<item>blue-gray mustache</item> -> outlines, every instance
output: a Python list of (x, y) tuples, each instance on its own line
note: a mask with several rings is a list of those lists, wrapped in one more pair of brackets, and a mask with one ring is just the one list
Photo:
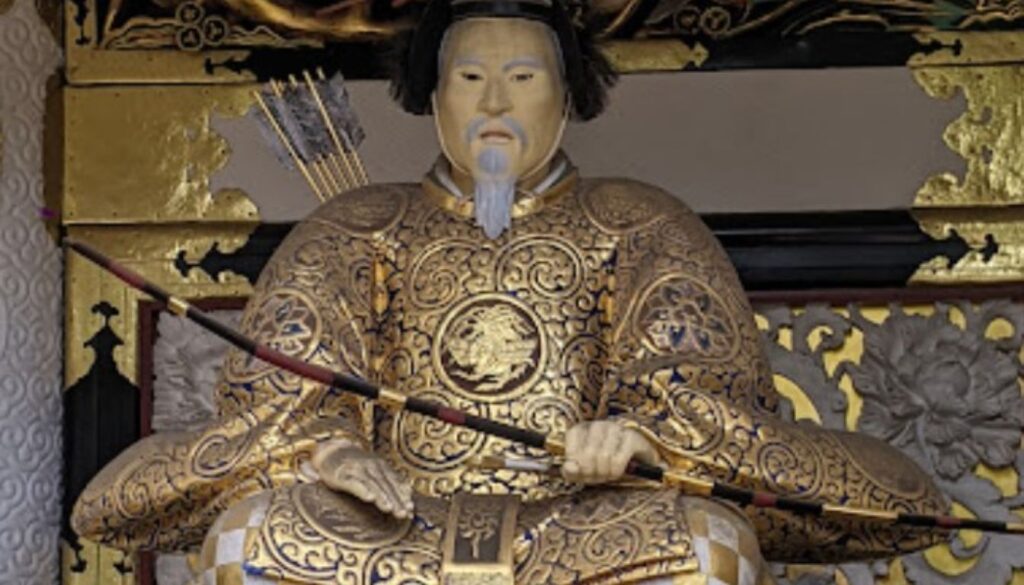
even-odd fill
[[(505, 116), (498, 118), (506, 128), (507, 127), (517, 138), (525, 148), (527, 141), (525, 130), (515, 119)], [(477, 137), (482, 126), (492, 120), (481, 116), (473, 119), (467, 128), (464, 138), (466, 143), (470, 143), (473, 139)]]

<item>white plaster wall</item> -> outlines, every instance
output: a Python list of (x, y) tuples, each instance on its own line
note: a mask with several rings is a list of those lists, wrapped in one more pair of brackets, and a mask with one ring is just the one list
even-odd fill
[(42, 201), (42, 138), (45, 82), (59, 63), (59, 48), (37, 15), (33, 0), (15, 0), (12, 7), (0, 16), (0, 131), (4, 135), (0, 168), (0, 583), (5, 585), (52, 584), (58, 580), (61, 456), (61, 263), (59, 251), (45, 231), (38, 214)]
[[(941, 140), (945, 127), (964, 110), (962, 100), (939, 101), (928, 97), (905, 67), (887, 68), (697, 72), (624, 76), (612, 93), (610, 108), (603, 116), (585, 124), (571, 124), (565, 138), (565, 148), (585, 176), (631, 176), (662, 186), (703, 212), (847, 210), (909, 207), (926, 177), (945, 170), (962, 173), (964, 164)], [(353, 103), (369, 135), (360, 152), (374, 181), (417, 181), (438, 154), (432, 118), (405, 115), (389, 99), (385, 82), (351, 82)], [(233, 155), (227, 167), (213, 178), (213, 188), (236, 186), (248, 192), (268, 220), (296, 219), (308, 213), (317, 202), (297, 174), (287, 173), (274, 161), (251, 119), (213, 121), (215, 129), (229, 140)]]

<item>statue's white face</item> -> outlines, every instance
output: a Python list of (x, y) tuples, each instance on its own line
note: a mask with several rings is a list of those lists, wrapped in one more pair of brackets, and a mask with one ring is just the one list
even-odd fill
[(499, 176), (513, 181), (527, 179), (544, 169), (558, 148), (565, 122), (566, 94), (558, 51), (553, 34), (544, 24), (520, 18), (475, 18), (456, 23), (449, 29), (440, 57), (439, 76), (434, 105), (439, 137), (446, 155), (453, 167), (472, 177)]

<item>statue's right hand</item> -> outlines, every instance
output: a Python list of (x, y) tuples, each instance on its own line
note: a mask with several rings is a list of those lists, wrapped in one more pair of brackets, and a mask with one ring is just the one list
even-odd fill
[(412, 489), (409, 483), (381, 457), (365, 450), (351, 442), (340, 440), (320, 444), (311, 462), (320, 479), (331, 489), (349, 494), (375, 506), (382, 511), (401, 519), (410, 518), (413, 512)]

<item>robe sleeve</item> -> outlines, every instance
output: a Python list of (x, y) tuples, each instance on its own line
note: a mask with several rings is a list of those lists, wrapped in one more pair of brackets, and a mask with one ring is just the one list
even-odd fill
[[(866, 436), (826, 430), (807, 424), (786, 422), (777, 417), (777, 395), (752, 312), (736, 274), (723, 249), (701, 220), (673, 197), (646, 186), (632, 186), (645, 192), (638, 200), (656, 201), (660, 217), (621, 237), (618, 248), (610, 315), (612, 326), (610, 380), (603, 399), (608, 416), (640, 431), (655, 445), (664, 461), (695, 476), (817, 501), (926, 514), (943, 513), (947, 504), (931, 480), (909, 459), (889, 445)], [(810, 563), (891, 555), (931, 544), (936, 533), (846, 521), (827, 520), (778, 511), (747, 508), (768, 559)]]
[[(73, 509), (71, 523), (75, 531), (85, 538), (122, 549), (184, 550), (197, 547), (215, 518), (230, 505), (251, 494), (308, 480), (303, 468), (319, 442), (342, 438), (369, 445), (365, 406), (347, 395), (278, 369), (234, 349), (228, 355), (217, 394), (220, 417), (199, 432), (160, 433), (142, 439), (109, 463), (86, 487)], [(350, 234), (330, 221), (329, 213), (319, 213), (295, 227), (265, 268), (244, 313), (241, 328), (245, 334), (288, 355), (332, 369), (368, 376), (373, 327), (372, 296), (373, 246), (370, 239)]]

